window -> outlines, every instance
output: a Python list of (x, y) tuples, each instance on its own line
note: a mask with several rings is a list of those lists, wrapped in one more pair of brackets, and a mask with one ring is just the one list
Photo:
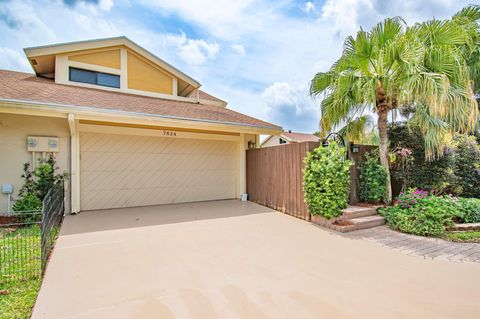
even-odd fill
[(116, 75), (99, 72), (86, 70), (75, 68), (69, 68), (69, 81), (84, 83), (116, 88), (120, 88), (120, 76)]
[(279, 138), (279, 143), (282, 144), (287, 144), (287, 141), (281, 138)]

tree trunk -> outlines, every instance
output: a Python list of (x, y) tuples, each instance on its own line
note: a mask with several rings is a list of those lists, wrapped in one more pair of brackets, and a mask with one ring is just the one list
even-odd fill
[(378, 126), (380, 142), (379, 148), (380, 162), (385, 168), (387, 172), (387, 203), (390, 203), (392, 198), (392, 193), (390, 176), (389, 165), (388, 142), (388, 108), (381, 108), (377, 109), (378, 119)]

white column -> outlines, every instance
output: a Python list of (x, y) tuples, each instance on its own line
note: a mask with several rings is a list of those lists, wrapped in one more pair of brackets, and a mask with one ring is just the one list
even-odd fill
[(71, 174), (70, 178), (71, 186), (71, 213), (75, 214), (80, 211), (80, 173), (79, 169), (80, 165), (79, 146), (78, 120), (76, 120), (73, 114), (68, 114), (68, 121), (70, 130), (71, 140), (70, 146), (71, 150)]

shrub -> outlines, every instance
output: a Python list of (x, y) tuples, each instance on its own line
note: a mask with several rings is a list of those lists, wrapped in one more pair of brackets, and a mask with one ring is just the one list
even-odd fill
[(403, 187), (417, 187), (429, 190), (433, 190), (438, 194), (452, 194), (456, 196), (471, 197), (480, 198), (480, 146), (475, 136), (463, 135), (455, 135), (451, 143), (445, 147), (444, 156), (428, 162), (425, 157), (424, 142), (423, 137), (418, 128), (404, 124), (394, 124), (389, 127), (389, 137), (391, 150), (396, 154), (398, 150), (407, 149), (411, 152), (407, 162), (403, 162), (401, 157), (395, 156), (397, 159), (392, 163), (391, 174), (394, 181), (401, 182)]
[(459, 135), (454, 138), (454, 153), (453, 155), (455, 164), (453, 170), (456, 178), (455, 183), (462, 197), (473, 197), (480, 198), (480, 148), (474, 136)]
[(27, 223), (36, 221), (38, 218), (38, 214), (34, 214), (42, 209), (42, 201), (37, 197), (35, 193), (31, 192), (26, 194), (21, 198), (15, 202), (12, 208), (14, 212), (18, 213), (21, 220)]
[(407, 168), (401, 161), (393, 163), (391, 170), (391, 175), (393, 180), (401, 183), (405, 183), (406, 188), (415, 187), (428, 190), (435, 190), (436, 193), (453, 193), (458, 195), (455, 189), (455, 183), (453, 150), (449, 148), (446, 149), (443, 157), (431, 161), (427, 161), (425, 157), (424, 140), (423, 136), (419, 129), (414, 127), (410, 127), (405, 124), (399, 123), (390, 126), (388, 134), (390, 143), (390, 149), (394, 152), (401, 149), (408, 149), (410, 153), (409, 155)]
[(320, 215), (328, 219), (341, 216), (341, 210), (347, 207), (350, 184), (350, 177), (349, 170), (352, 162), (346, 159), (346, 149), (338, 146), (335, 142), (331, 142), (327, 147), (320, 146), (308, 154), (305, 160), (304, 179), (304, 184), (305, 200), (312, 215)]
[(410, 200), (409, 205), (405, 206), (398, 205), (380, 209), (379, 212), (386, 218), (387, 224), (392, 228), (407, 233), (424, 236), (432, 236), (439, 237), (444, 235), (447, 227), (453, 225), (453, 219), (459, 215), (459, 208), (454, 198), (447, 196), (436, 196), (431, 193), (427, 195), (414, 195), (414, 193), (420, 194), (418, 190), (413, 190), (406, 193), (405, 196), (411, 198), (416, 198)]
[(48, 190), (58, 183), (62, 183), (67, 176), (66, 173), (60, 174), (55, 172), (58, 169), (55, 165), (55, 161), (53, 157), (49, 157), (46, 161), (40, 161), (37, 167), (34, 171), (30, 169), (30, 164), (26, 163), (24, 165), (24, 171), (21, 177), (24, 179), (24, 183), (19, 192), (19, 199), (16, 200), (12, 208), (14, 212), (18, 212), (22, 221), (30, 222), (37, 218), (30, 213), (23, 213), (21, 212), (36, 211), (41, 209), (43, 200), (47, 194)]
[(365, 160), (362, 164), (359, 179), (359, 196), (362, 201), (374, 203), (378, 203), (385, 200), (387, 191), (387, 171), (380, 163), (378, 152), (378, 150), (366, 154)]
[(462, 222), (467, 223), (480, 223), (480, 199), (474, 198), (459, 198), (457, 203), (459, 207), (459, 216)]

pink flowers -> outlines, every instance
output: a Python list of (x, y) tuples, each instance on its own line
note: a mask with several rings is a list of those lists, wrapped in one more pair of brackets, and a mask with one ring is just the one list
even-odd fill
[(410, 191), (400, 193), (399, 197), (398, 198), (398, 205), (403, 208), (408, 208), (417, 204), (418, 200), (424, 199), (428, 197), (429, 196), (429, 192), (425, 190), (419, 189), (415, 188), (417, 189), (409, 190)]
[(412, 151), (410, 149), (406, 148), (401, 148), (396, 151), (396, 152), (400, 157), (405, 158), (410, 156), (411, 154), (412, 156)]

